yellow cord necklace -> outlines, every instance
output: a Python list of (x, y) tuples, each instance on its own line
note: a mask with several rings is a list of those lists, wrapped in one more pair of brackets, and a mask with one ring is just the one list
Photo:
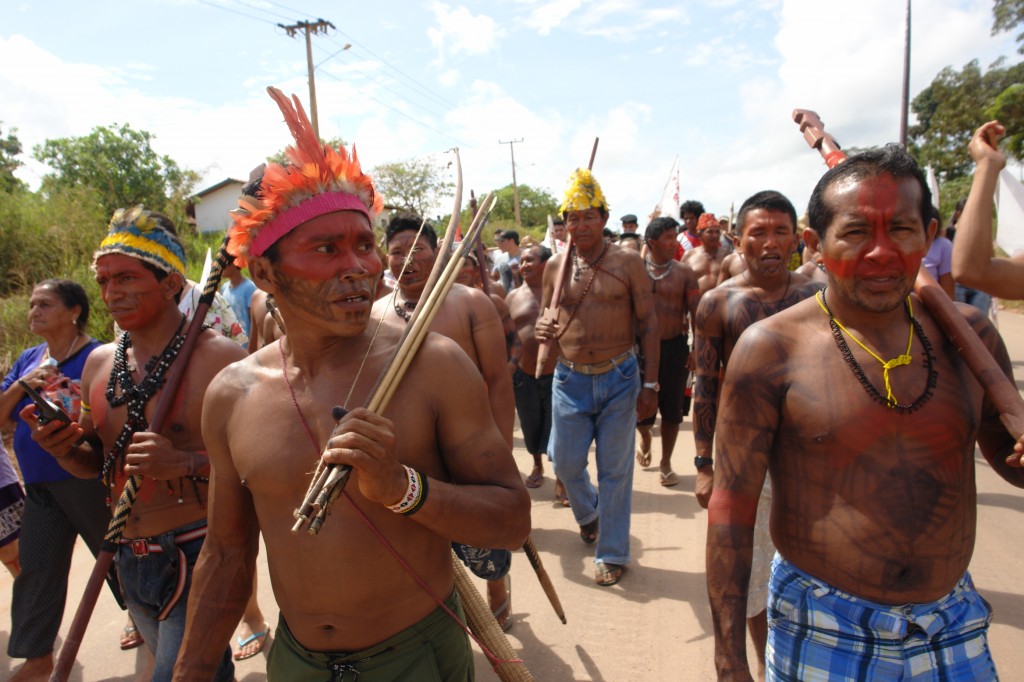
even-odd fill
[[(888, 361), (884, 360), (845, 328), (834, 316), (826, 303), (824, 290), (815, 293), (815, 298), (824, 312), (828, 315), (837, 344), (868, 393), (885, 404), (891, 409), (914, 410), (928, 398), (937, 381), (937, 373), (934, 369), (930, 345), (913, 315), (912, 303), (908, 294), (905, 304), (910, 320), (909, 338), (906, 352)], [(900, 404), (893, 393), (890, 381), (890, 371), (897, 367), (910, 364), (912, 360), (911, 349), (916, 328), (925, 350), (927, 367), (929, 371), (928, 381), (925, 390), (917, 400), (909, 406)], [(843, 332), (882, 365), (886, 393), (884, 397), (870, 383), (859, 364), (849, 351), (844, 339)]]

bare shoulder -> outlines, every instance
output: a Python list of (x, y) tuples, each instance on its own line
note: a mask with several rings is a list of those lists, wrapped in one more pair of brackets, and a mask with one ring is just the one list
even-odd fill
[(802, 347), (811, 336), (810, 329), (817, 329), (819, 325), (815, 324), (816, 319), (822, 314), (815, 300), (804, 300), (792, 306), (752, 324), (741, 334), (733, 353), (734, 358), (740, 356), (741, 350), (754, 351), (761, 346), (772, 346), (785, 357), (789, 357)]
[(210, 329), (204, 329), (197, 339), (189, 364), (189, 373), (197, 371), (211, 380), (221, 369), (232, 363), (245, 359), (247, 355), (246, 350), (237, 343)]

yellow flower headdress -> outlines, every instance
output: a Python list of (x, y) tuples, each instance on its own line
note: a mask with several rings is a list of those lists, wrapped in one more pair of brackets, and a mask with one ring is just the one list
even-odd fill
[(589, 169), (576, 169), (570, 177), (569, 181), (560, 210), (563, 214), (570, 211), (580, 211), (592, 208), (598, 208), (607, 211), (609, 207), (599, 184)]
[(296, 144), (285, 149), (289, 163), (284, 166), (272, 163), (266, 166), (260, 186), (259, 198), (244, 195), (239, 198), (238, 208), (232, 211), (233, 218), (228, 249), (231, 254), (244, 258), (260, 256), (271, 246), (301, 224), (326, 213), (344, 210), (356, 210), (366, 215), (371, 224), (383, 207), (382, 198), (376, 191), (371, 177), (363, 173), (354, 146), (350, 157), (342, 145), (336, 150), (319, 142), (297, 96), (290, 101), (279, 89), (268, 87), (268, 92), (281, 109)]

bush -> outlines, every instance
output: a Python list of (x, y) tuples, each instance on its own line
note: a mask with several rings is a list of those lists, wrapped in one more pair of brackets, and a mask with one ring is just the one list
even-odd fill
[[(110, 216), (105, 214), (93, 192), (87, 189), (73, 188), (50, 197), (30, 192), (0, 193), (0, 376), (5, 376), (16, 358), (26, 348), (37, 344), (42, 340), (30, 332), (27, 325), (28, 301), (35, 283), (51, 277), (63, 277), (82, 284), (90, 298), (90, 317), (87, 333), (103, 342), (113, 340), (113, 322), (103, 303), (91, 267), (93, 253), (106, 234)], [(186, 275), (194, 281), (200, 278), (207, 247), (216, 252), (223, 238), (222, 234), (198, 234), (177, 220), (186, 252)], [(170, 216), (184, 215), (182, 211), (171, 211)]]

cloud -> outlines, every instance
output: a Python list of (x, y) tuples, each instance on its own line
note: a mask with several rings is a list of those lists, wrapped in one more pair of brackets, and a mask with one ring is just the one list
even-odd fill
[(536, 30), (541, 35), (549, 35), (553, 29), (558, 28), (564, 21), (584, 4), (583, 0), (555, 0), (548, 2), (542, 2), (539, 7), (534, 8), (525, 21), (526, 25)]
[(445, 3), (435, 2), (430, 6), (438, 25), (427, 30), (427, 35), (431, 43), (438, 51), (442, 58), (461, 54), (470, 55), (482, 55), (494, 50), (503, 32), (492, 17), (485, 15), (474, 15), (464, 6), (453, 9)]

